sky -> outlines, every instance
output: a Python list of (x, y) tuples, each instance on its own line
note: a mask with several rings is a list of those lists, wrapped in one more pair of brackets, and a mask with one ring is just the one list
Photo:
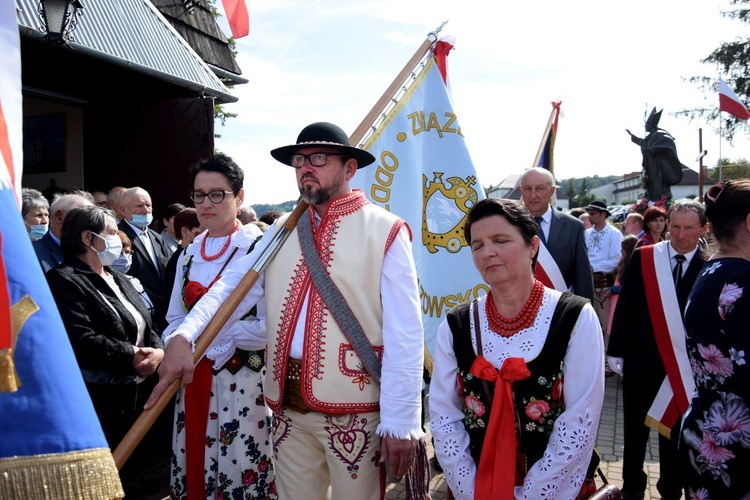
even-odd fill
[(675, 116), (681, 110), (718, 106), (718, 92), (704, 93), (685, 79), (696, 75), (718, 78), (718, 68), (700, 62), (721, 44), (750, 34), (750, 27), (720, 15), (731, 8), (727, 1), (635, 0), (615, 4), (588, 0), (518, 2), (391, 0), (246, 0), (250, 14), (250, 35), (237, 41), (237, 60), (248, 83), (231, 90), (240, 100), (224, 107), (239, 116), (217, 126), (216, 148), (232, 156), (246, 172), (246, 203), (279, 203), (299, 197), (293, 170), (273, 160), (269, 153), (272, 148), (295, 143), (300, 130), (312, 122), (329, 120), (351, 135), (430, 33), (448, 20), (439, 35), (455, 37), (455, 48), (447, 60), (454, 108), (482, 187), (497, 184), (510, 174), (519, 174), (532, 165), (551, 111), (551, 101), (563, 101), (554, 155), (557, 180), (575, 177), (617, 175), (641, 171), (641, 149), (630, 141), (625, 128), (643, 138), (645, 116), (654, 106), (663, 110), (660, 125), (675, 137), (681, 163), (698, 170), (698, 129), (703, 130), (704, 165), (714, 166), (719, 158), (750, 158), (750, 130), (742, 126), (731, 145), (717, 134), (718, 123)]

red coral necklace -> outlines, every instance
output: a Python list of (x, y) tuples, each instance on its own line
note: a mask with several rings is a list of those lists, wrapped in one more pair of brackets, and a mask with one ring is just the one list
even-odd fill
[(542, 283), (535, 279), (533, 288), (530, 296), (519, 313), (513, 319), (507, 319), (498, 312), (493, 299), (491, 290), (488, 295), (486, 309), (489, 326), (491, 330), (500, 335), (507, 338), (512, 336), (522, 330), (529, 328), (533, 325), (542, 302), (544, 291), (544, 287)]
[(239, 230), (239, 223), (240, 222), (236, 221), (234, 230), (227, 236), (224, 244), (218, 253), (209, 256), (206, 252), (206, 243), (208, 239), (208, 233), (204, 238), (201, 244), (200, 253), (201, 257), (206, 261), (212, 261), (217, 259), (224, 255), (228, 249), (231, 242), (232, 236), (235, 232)]

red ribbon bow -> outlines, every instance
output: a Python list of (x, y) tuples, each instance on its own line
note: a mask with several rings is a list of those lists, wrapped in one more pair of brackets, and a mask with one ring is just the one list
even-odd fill
[(498, 498), (513, 498), (513, 492), (516, 476), (516, 454), (517, 444), (514, 420), (514, 402), (512, 392), (512, 382), (523, 380), (531, 375), (523, 358), (507, 358), (499, 371), (482, 356), (478, 356), (472, 365), (470, 373), (480, 379), (495, 383), (495, 395), (492, 405), (491, 413), (478, 468), (475, 487), (475, 498), (481, 499)]

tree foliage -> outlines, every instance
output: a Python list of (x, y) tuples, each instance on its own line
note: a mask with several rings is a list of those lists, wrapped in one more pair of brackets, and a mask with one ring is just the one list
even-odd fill
[[(727, 83), (743, 101), (747, 102), (750, 98), (750, 35), (733, 41), (723, 43), (700, 62), (713, 65), (723, 77)], [(730, 4), (736, 8), (722, 13), (724, 17), (734, 19), (743, 23), (750, 24), (750, 0), (730, 0)], [(725, 112), (721, 117), (722, 135), (731, 143), (735, 133), (747, 130), (744, 122)], [(718, 108), (713, 106), (708, 108), (699, 108), (682, 110), (676, 114), (692, 118), (700, 117), (711, 123), (715, 123), (720, 114)], [(687, 79), (690, 83), (694, 84), (707, 93), (718, 94), (718, 83), (715, 77), (701, 76), (695, 76)]]
[[(750, 162), (743, 158), (737, 160), (733, 162), (728, 159), (722, 159), (721, 177), (723, 180), (728, 179), (745, 179), (750, 178)], [(719, 178), (719, 168), (713, 168), (708, 171), (708, 177), (714, 181), (718, 182)]]

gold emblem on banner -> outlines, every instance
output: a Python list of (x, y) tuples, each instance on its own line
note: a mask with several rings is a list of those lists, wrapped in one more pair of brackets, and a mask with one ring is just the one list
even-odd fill
[(18, 336), (24, 325), (31, 315), (39, 311), (39, 308), (32, 298), (27, 295), (11, 307), (11, 322), (12, 326), (11, 339), (11, 346), (7, 349), (0, 349), (0, 392), (16, 392), (21, 385), (21, 382), (16, 372), (13, 358)]
[(455, 177), (449, 177), (446, 184), (442, 178), (443, 172), (433, 172), (435, 178), (430, 182), (423, 173), (423, 201), (422, 238), (423, 244), (430, 253), (436, 253), (439, 248), (444, 248), (451, 253), (457, 253), (463, 247), (468, 245), (463, 235), (463, 230), (467, 214), (477, 201), (478, 197), (477, 193), (472, 187), (476, 182), (475, 176), (470, 176), (465, 178)]

